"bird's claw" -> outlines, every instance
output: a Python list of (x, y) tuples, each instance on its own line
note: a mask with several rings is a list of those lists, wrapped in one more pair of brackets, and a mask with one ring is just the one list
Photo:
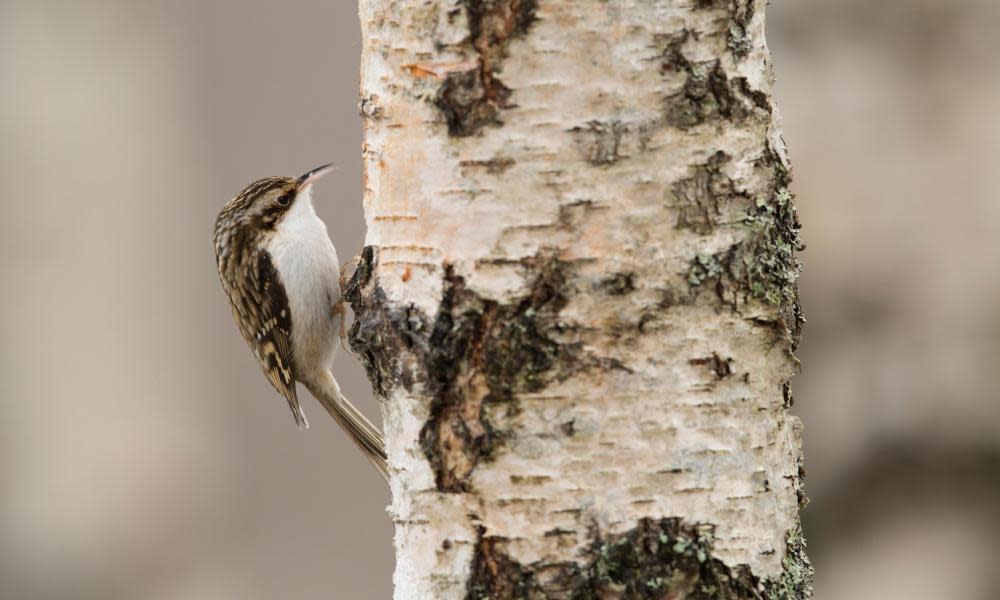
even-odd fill
[(351, 266), (356, 266), (362, 257), (356, 255), (353, 261), (350, 261), (340, 266), (339, 280), (339, 284), (341, 292), (341, 299), (332, 309), (333, 316), (339, 316), (339, 334), (341, 346), (348, 352), (354, 354), (346, 340), (347, 336), (346, 321), (347, 315), (346, 304), (343, 298), (343, 294), (348, 284), (348, 273)]
[(339, 317), (339, 321), (338, 328), (340, 344), (346, 351), (353, 354), (353, 352), (346, 341), (347, 337), (346, 319), (347, 317), (346, 304), (342, 299), (331, 309), (332, 316)]

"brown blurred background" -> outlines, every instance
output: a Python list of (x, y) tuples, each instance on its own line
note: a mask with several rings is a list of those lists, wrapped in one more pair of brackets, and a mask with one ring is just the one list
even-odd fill
[[(285, 406), (265, 382), (237, 333), (214, 271), (210, 229), (219, 207), (252, 178), (270, 174), (295, 174), (332, 159), (341, 167), (318, 188), (318, 207), (345, 258), (363, 242), (357, 105), (359, 34), (354, 1), (290, 0), (269, 3), (232, 0), (0, 0), (0, 278), (0, 324), (6, 334), (0, 365), (0, 599), (153, 599), (390, 598), (392, 551), (384, 485), (311, 399), (305, 404), (314, 428), (299, 434)], [(768, 29), (808, 250), (802, 286), (807, 326), (795, 409), (805, 420), (811, 506), (804, 512), (820, 599), (995, 599), (1000, 590), (1000, 405), (993, 376), (1000, 365), (1000, 83), (1000, 5), (994, 0), (800, 0), (773, 3)], [(336, 370), (348, 394), (376, 414), (358, 363), (341, 357)]]

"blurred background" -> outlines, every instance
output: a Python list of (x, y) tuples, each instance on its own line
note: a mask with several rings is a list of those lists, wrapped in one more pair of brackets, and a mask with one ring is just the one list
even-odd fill
[[(336, 161), (341, 168), (318, 187), (318, 206), (345, 260), (364, 240), (357, 108), (359, 33), (354, 1), (300, 0), (267, 3), (232, 0), (0, 0), (0, 276), (3, 282), (0, 323), (7, 336), (0, 359), (0, 599), (154, 599), (390, 598), (392, 551), (384, 485), (310, 398), (305, 404), (314, 428), (299, 434), (284, 404), (267, 386), (234, 327), (214, 269), (210, 230), (219, 207), (248, 182), (268, 174), (297, 174), (321, 162)], [(1000, 5), (994, 0), (797, 0), (770, 5), (768, 31), (778, 78), (777, 95), (795, 168), (795, 184), (807, 245), (802, 291), (808, 326), (799, 354), (805, 368), (795, 381), (797, 412), (804, 418), (810, 506), (803, 512), (820, 599), (995, 599), (1000, 592), (1000, 407), (994, 370), (1000, 367), (1000, 102)], [(362, 369), (343, 354), (335, 370), (348, 395), (376, 414)]]

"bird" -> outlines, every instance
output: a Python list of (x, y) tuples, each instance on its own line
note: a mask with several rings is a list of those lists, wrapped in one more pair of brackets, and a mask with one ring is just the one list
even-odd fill
[(225, 205), (215, 221), (214, 242), (218, 272), (238, 328), (273, 387), (284, 396), (300, 429), (309, 428), (297, 396), (296, 383), (301, 383), (317, 399), (388, 482), (387, 457), (382, 433), (344, 396), (330, 369), (339, 343), (343, 344), (346, 310), (342, 296), (342, 276), (335, 249), (324, 222), (316, 214), (312, 199), (313, 184), (333, 168), (328, 163), (297, 177), (266, 177), (253, 182)]

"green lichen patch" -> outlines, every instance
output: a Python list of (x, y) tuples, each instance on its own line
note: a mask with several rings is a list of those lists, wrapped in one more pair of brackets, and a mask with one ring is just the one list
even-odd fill
[(805, 546), (799, 528), (790, 533), (784, 573), (775, 580), (761, 581), (744, 566), (730, 568), (712, 555), (713, 531), (711, 527), (687, 524), (678, 519), (644, 519), (633, 529), (623, 534), (597, 538), (580, 563), (535, 564), (522, 565), (505, 553), (505, 539), (485, 535), (485, 530), (480, 529), (466, 595), (467, 599), (538, 600), (549, 599), (594, 600), (610, 598), (625, 600), (656, 599), (713, 600), (804, 600), (811, 596), (812, 570), (804, 551)]
[(477, 67), (467, 71), (447, 74), (434, 103), (444, 116), (450, 136), (461, 137), (473, 135), (486, 126), (499, 123), (499, 114), (502, 109), (508, 107), (511, 91), (497, 76), (511, 39), (525, 34), (534, 20), (538, 0), (462, 0), (469, 28), (469, 41), (478, 56)]
[(729, 5), (730, 18), (731, 22), (727, 36), (727, 46), (737, 60), (746, 58), (752, 50), (752, 42), (748, 33), (750, 22), (754, 16), (755, 8), (755, 0), (730, 0)]
[(794, 528), (788, 532), (786, 539), (786, 552), (782, 563), (783, 571), (780, 577), (767, 582), (765, 599), (772, 600), (808, 599), (812, 597), (813, 589), (814, 569), (807, 555), (806, 548), (806, 543), (800, 524), (796, 524)]
[(724, 274), (724, 265), (716, 255), (706, 254), (700, 254), (692, 261), (687, 278), (690, 285), (695, 287), (700, 286), (707, 281), (718, 281)]
[(646, 518), (632, 531), (596, 545), (592, 562), (584, 572), (584, 579), (571, 597), (576, 600), (608, 597), (609, 592), (618, 598), (629, 599), (653, 598), (728, 599), (755, 598), (757, 593), (754, 579), (746, 568), (731, 569), (711, 555), (712, 528), (685, 525), (678, 519), (651, 520)]
[(797, 282), (801, 266), (796, 254), (803, 249), (800, 237), (800, 224), (788, 186), (790, 179), (787, 171), (770, 150), (757, 166), (771, 170), (772, 189), (756, 197), (744, 217), (742, 227), (745, 232), (741, 240), (725, 250), (712, 254), (699, 254), (692, 259), (687, 274), (688, 283), (695, 289), (712, 283), (721, 301), (736, 307), (752, 298), (778, 306), (781, 313), (780, 329), (790, 334), (796, 346), (804, 323), (799, 305)]
[(800, 509), (806, 508), (810, 502), (810, 499), (806, 493), (805, 488), (805, 482), (807, 474), (807, 471), (804, 464), (804, 458), (800, 452), (797, 461), (797, 475), (794, 479), (794, 481), (798, 505)]
[[(793, 303), (797, 296), (796, 284), (801, 267), (795, 255), (801, 248), (799, 238), (799, 223), (790, 192), (787, 188), (781, 188), (770, 198), (758, 198), (746, 221), (751, 233), (745, 245), (745, 254), (740, 262), (731, 264), (738, 276), (742, 277), (755, 298), (762, 299), (773, 304)], [(738, 267), (743, 267), (742, 273)]]

